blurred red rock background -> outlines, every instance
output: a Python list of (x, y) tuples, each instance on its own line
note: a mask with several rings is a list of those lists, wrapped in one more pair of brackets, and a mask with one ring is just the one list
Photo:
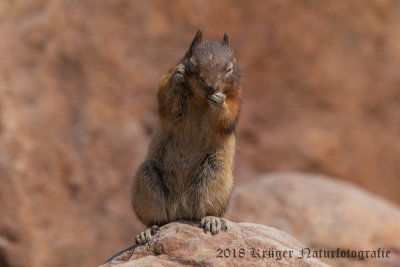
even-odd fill
[(238, 132), (239, 146), (235, 173), (237, 185), (261, 173), (281, 171), (300, 171), (325, 174), (349, 181), (398, 204), (400, 199), (400, 2), (395, 0), (313, 1), (309, 0), (295, 1), (194, 1), (60, 0), (56, 1), (34, 0), (19, 1), (2, 0), (0, 7), (0, 266), (94, 266), (100, 264), (115, 252), (131, 244), (134, 236), (142, 227), (134, 218), (129, 205), (129, 187), (135, 170), (145, 155), (152, 127), (156, 118), (156, 90), (161, 75), (184, 54), (198, 27), (203, 27), (205, 39), (221, 39), (225, 31), (229, 32), (236, 57), (243, 73), (244, 103)]

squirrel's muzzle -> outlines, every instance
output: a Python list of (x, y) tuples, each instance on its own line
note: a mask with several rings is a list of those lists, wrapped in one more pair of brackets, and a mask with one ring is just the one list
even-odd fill
[(212, 86), (206, 86), (205, 91), (206, 89), (206, 94), (207, 96), (212, 94), (216, 92), (215, 88)]

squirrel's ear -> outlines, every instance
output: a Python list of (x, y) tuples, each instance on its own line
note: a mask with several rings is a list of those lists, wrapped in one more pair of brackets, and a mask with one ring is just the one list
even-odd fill
[(193, 48), (199, 43), (203, 40), (202, 34), (202, 30), (203, 29), (199, 28), (191, 44), (189, 49), (186, 54), (185, 57), (188, 58), (191, 56)]
[(229, 48), (230, 46), (230, 40), (228, 35), (227, 32), (225, 32), (222, 43), (228, 46)]
[(232, 60), (235, 64), (236, 63), (236, 59), (235, 59), (233, 51), (230, 45), (230, 40), (228, 34), (225, 32), (222, 43), (226, 45), (230, 48), (231, 48), (232, 54)]

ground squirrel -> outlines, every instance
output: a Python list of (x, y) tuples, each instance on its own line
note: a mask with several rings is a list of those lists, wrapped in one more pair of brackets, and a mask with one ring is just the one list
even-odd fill
[[(160, 120), (153, 134), (146, 159), (137, 170), (132, 186), (132, 205), (137, 218), (147, 226), (161, 225), (178, 220), (187, 220), (200, 221), (200, 226), (214, 234), (227, 229), (225, 222), (222, 218), (227, 208), (233, 185), (232, 167), (236, 145), (235, 128), (238, 121), (241, 101), (240, 73), (230, 45), (229, 36), (225, 33), (222, 42), (202, 39), (202, 31), (199, 29), (188, 51), (176, 67), (171, 68), (169, 72), (163, 76), (159, 86), (158, 97), (159, 114)], [(145, 231), (136, 236), (136, 243), (141, 244), (149, 241), (156, 227)]]

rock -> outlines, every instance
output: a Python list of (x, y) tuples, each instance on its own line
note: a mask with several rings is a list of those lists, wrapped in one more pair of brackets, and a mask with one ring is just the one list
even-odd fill
[(343, 259), (322, 259), (323, 261), (336, 266), (400, 266), (400, 210), (398, 206), (348, 183), (339, 181), (325, 176), (294, 173), (277, 173), (263, 176), (259, 179), (237, 186), (232, 197), (230, 219), (237, 221), (247, 221), (272, 226), (289, 233), (306, 245), (316, 249), (334, 249), (339, 248), (355, 250), (363, 250), (383, 248), (391, 251), (391, 258), (385, 260), (379, 259), (375, 260), (367, 259), (363, 261)]
[[(301, 259), (301, 250), (305, 247), (298, 241), (286, 233), (271, 227), (249, 223), (236, 223), (227, 221), (228, 231), (213, 236), (209, 233), (204, 233), (202, 229), (194, 222), (180, 222), (170, 223), (162, 227), (151, 242), (145, 245), (139, 246), (133, 246), (101, 267), (136, 266), (322, 266), (329, 266), (316, 259), (311, 258), (307, 259)], [(268, 258), (268, 250), (275, 253), (274, 255), (270, 254), (271, 258)], [(265, 254), (263, 259), (263, 249)]]

